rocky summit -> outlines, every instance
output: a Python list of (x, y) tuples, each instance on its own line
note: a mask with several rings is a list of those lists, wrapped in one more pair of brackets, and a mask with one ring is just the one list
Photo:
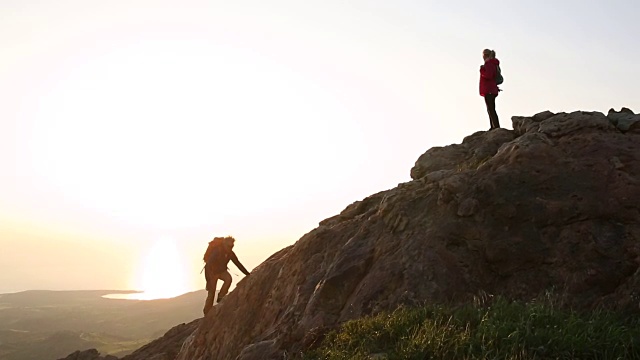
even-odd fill
[(274, 254), (263, 263), (201, 321), (195, 331), (185, 336), (176, 358), (182, 360), (246, 360), (295, 358), (305, 349), (317, 343), (328, 330), (345, 321), (408, 304), (468, 302), (480, 294), (503, 295), (510, 298), (527, 300), (551, 290), (574, 306), (587, 309), (602, 304), (637, 312), (640, 286), (640, 116), (627, 109), (604, 114), (596, 112), (551, 113), (547, 111), (530, 117), (513, 117), (513, 130), (499, 129), (471, 134), (460, 144), (430, 149), (420, 157), (411, 171), (412, 180), (349, 205), (339, 214), (323, 221), (294, 244)]

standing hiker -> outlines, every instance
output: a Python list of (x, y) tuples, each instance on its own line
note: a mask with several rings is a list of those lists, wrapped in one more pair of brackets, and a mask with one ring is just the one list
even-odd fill
[(495, 58), (496, 54), (494, 50), (484, 49), (483, 54), (484, 63), (480, 68), (480, 95), (484, 97), (490, 120), (490, 130), (500, 128), (499, 119), (495, 107), (495, 100), (498, 95), (499, 90), (496, 78), (500, 72), (499, 67), (500, 61)]
[(208, 294), (203, 311), (205, 315), (212, 308), (214, 300), (218, 279), (222, 280), (223, 284), (218, 294), (217, 302), (220, 303), (228, 291), (232, 282), (232, 278), (230, 274), (227, 270), (227, 265), (230, 260), (247, 276), (250, 274), (246, 269), (239, 261), (236, 255), (232, 250), (235, 240), (232, 236), (225, 237), (216, 237), (210, 242), (204, 256), (205, 266), (204, 268), (206, 281), (206, 287)]

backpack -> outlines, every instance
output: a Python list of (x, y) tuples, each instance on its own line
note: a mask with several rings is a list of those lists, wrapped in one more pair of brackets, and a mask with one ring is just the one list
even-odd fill
[(216, 237), (211, 241), (210, 241), (208, 246), (205, 252), (203, 257), (203, 261), (206, 263), (209, 259), (210, 255), (215, 248), (221, 245), (222, 245), (224, 238), (222, 237)]
[(501, 74), (501, 70), (499, 65), (496, 65), (496, 73), (495, 80), (497, 85), (498, 85), (502, 84), (504, 80), (502, 75)]

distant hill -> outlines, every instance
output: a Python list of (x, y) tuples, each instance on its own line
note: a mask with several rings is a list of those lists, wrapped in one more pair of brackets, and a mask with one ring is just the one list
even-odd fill
[(129, 291), (106, 290), (84, 291), (52, 291), (38, 290), (6, 294), (0, 294), (0, 359), (6, 360), (49, 359), (55, 360), (77, 350), (96, 348), (102, 353), (123, 356), (164, 334), (168, 330), (178, 324), (190, 322), (202, 316), (202, 307), (207, 294), (205, 290), (188, 293), (174, 298), (144, 301), (136, 300), (106, 299), (103, 295), (134, 293)]

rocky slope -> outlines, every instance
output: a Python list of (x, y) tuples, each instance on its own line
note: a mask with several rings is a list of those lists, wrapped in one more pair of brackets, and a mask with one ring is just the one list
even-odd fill
[(128, 355), (122, 358), (122, 360), (170, 360), (175, 359), (178, 353), (181, 349), (185, 339), (193, 333), (198, 327), (200, 325), (201, 319), (197, 319), (189, 323), (184, 323), (177, 326), (168, 331), (163, 337), (157, 339)]
[(329, 329), (342, 322), (403, 304), (419, 304), (423, 302), (466, 302), (479, 293), (500, 294), (525, 300), (553, 288), (575, 305), (586, 308), (603, 303), (637, 311), (640, 288), (640, 160), (640, 116), (624, 109), (607, 115), (595, 112), (554, 113), (546, 112), (530, 117), (512, 117), (514, 130), (500, 129), (488, 132), (478, 132), (464, 139), (463, 143), (429, 150), (419, 158), (411, 172), (413, 180), (349, 205), (343, 212), (322, 222), (293, 245), (274, 254), (238, 284), (237, 288), (204, 318), (195, 332), (187, 336), (176, 359), (182, 360), (273, 359), (294, 358), (305, 348), (312, 345)]

